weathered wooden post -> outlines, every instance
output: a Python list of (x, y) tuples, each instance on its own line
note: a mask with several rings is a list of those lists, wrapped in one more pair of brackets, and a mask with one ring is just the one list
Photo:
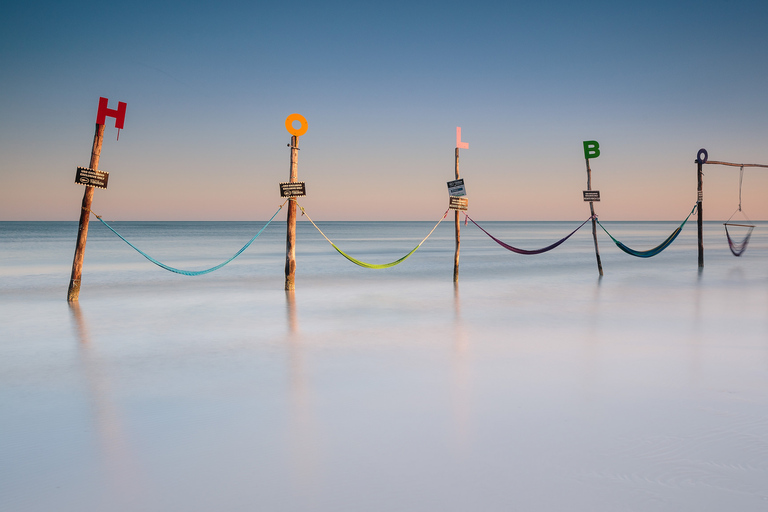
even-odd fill
[[(454, 266), (453, 281), (458, 283), (459, 277), (459, 268), (460, 246), (460, 211), (455, 209), (455, 249)], [(457, 181), (460, 177), (459, 168), (459, 147), (455, 147), (455, 178)]]
[[(460, 209), (455, 209), (455, 250), (454, 265), (453, 282), (456, 283), (459, 279), (459, 268), (460, 246)], [(468, 149), (468, 143), (462, 142), (461, 139), (461, 128), (457, 127), (456, 145), (455, 152), (455, 179), (456, 181), (460, 180), (459, 163), (459, 149)]]
[[(281, 183), (281, 194), (285, 197), (289, 197), (287, 215), (286, 257), (285, 272), (285, 290), (290, 291), (295, 289), (295, 277), (296, 263), (295, 254), (296, 232), (296, 202), (294, 197), (305, 195), (302, 193), (295, 193), (298, 189), (294, 186), (283, 187)], [(297, 168), (299, 145), (299, 137), (305, 133), (308, 127), (306, 119), (302, 116), (294, 113), (287, 117), (285, 124), (287, 130), (292, 134), (290, 146), (291, 150), (290, 159), (290, 166), (289, 183), (298, 183), (298, 177)], [(300, 121), (301, 127), (297, 129), (293, 127), (293, 121)]]
[(703, 148), (698, 151), (696, 160), (697, 166), (697, 223), (698, 245), (698, 267), (703, 269), (704, 265), (703, 227), (703, 170), (702, 172), (703, 165), (708, 159), (708, 152)]
[[(591, 174), (590, 159), (598, 157), (600, 155), (599, 144), (597, 141), (584, 141), (583, 144), (586, 163), (587, 175), (587, 191), (592, 191), (591, 182)], [(599, 202), (599, 190), (596, 195), (584, 193), (584, 200), (589, 200), (590, 206), (590, 211), (592, 218), (592, 231), (596, 255), (596, 258), (599, 274), (602, 278), (603, 272), (599, 250), (597, 237), (596, 222), (593, 203), (595, 196)]]
[(106, 188), (106, 180), (102, 185), (97, 181), (106, 173), (101, 173), (98, 168), (105, 127), (105, 121), (107, 116), (115, 118), (115, 127), (119, 130), (123, 128), (126, 108), (126, 103), (119, 101), (117, 110), (107, 109), (108, 102), (107, 98), (100, 97), (89, 169), (78, 168), (78, 172), (75, 182), (86, 185), (81, 207), (78, 233), (70, 281), (67, 298), (69, 302), (78, 301), (81, 284), (83, 261), (89, 226), (90, 213), (95, 187)]

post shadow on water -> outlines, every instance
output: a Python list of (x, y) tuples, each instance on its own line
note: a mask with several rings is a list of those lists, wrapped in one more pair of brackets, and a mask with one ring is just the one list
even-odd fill
[(94, 431), (97, 437), (94, 441), (108, 488), (108, 492), (100, 491), (101, 495), (108, 495), (107, 500), (116, 499), (125, 506), (138, 505), (138, 497), (146, 498), (149, 486), (142, 476), (143, 472), (140, 468), (123, 425), (122, 412), (113, 398), (112, 387), (104, 361), (99, 358), (98, 351), (92, 340), (88, 323), (78, 301), (68, 302), (71, 315), (74, 321), (75, 338), (78, 343), (78, 365), (81, 373)]

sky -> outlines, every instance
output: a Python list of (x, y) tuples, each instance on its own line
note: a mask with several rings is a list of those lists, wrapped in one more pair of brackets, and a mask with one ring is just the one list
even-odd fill
[[(768, 3), (763, 1), (415, 2), (157, 2), (88, 3), (31, 1), (4, 5), (0, 23), (0, 220), (77, 220), (84, 188), (73, 182), (77, 166), (88, 166), (99, 97), (127, 103), (125, 126), (118, 136), (112, 119), (108, 118), (99, 168), (110, 173), (108, 190), (96, 190), (92, 209), (110, 220), (266, 220), (281, 202), (278, 183), (288, 180), (290, 151), (285, 118), (295, 112), (307, 118), (308, 130), (301, 138), (297, 173), (308, 189), (301, 203), (314, 220), (437, 220), (448, 206), (447, 180), (453, 180), (457, 125), (469, 147), (460, 151), (460, 172), (465, 181), (471, 216), (478, 220), (584, 220), (590, 210), (581, 195), (587, 183), (582, 141), (597, 140), (602, 155), (591, 161), (593, 188), (602, 191), (596, 210), (602, 220), (683, 220), (696, 201), (696, 154), (705, 147), (711, 160), (768, 164), (768, 32)], [(705, 220), (727, 219), (738, 207), (739, 168), (706, 165), (704, 183)], [(742, 206), (752, 220), (768, 219), (768, 170), (745, 169)]]

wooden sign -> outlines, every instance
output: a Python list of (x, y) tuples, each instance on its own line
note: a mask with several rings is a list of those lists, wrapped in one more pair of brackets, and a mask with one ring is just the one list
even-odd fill
[(299, 197), (306, 196), (305, 182), (290, 182), (288, 183), (280, 183), (280, 193), (281, 197)]
[(465, 196), (466, 192), (463, 178), (457, 180), (446, 182), (449, 190), (449, 196)]
[(600, 192), (596, 190), (592, 190), (588, 191), (583, 191), (583, 197), (585, 202), (599, 202), (600, 200)]
[(468, 199), (466, 198), (451, 196), (449, 199), (449, 209), (456, 210), (461, 210), (465, 211), (468, 210)]
[(84, 186), (105, 189), (107, 188), (109, 173), (101, 170), (95, 170), (88, 168), (78, 167), (77, 170), (75, 182)]

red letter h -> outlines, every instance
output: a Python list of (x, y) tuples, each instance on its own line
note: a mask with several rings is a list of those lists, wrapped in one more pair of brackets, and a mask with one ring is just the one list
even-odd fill
[(124, 125), (124, 121), (127, 103), (122, 102), (118, 102), (118, 109), (115, 110), (107, 108), (108, 103), (108, 99), (100, 96), (96, 123), (101, 125), (105, 124), (106, 117), (115, 117), (115, 127), (118, 129), (122, 129)]

